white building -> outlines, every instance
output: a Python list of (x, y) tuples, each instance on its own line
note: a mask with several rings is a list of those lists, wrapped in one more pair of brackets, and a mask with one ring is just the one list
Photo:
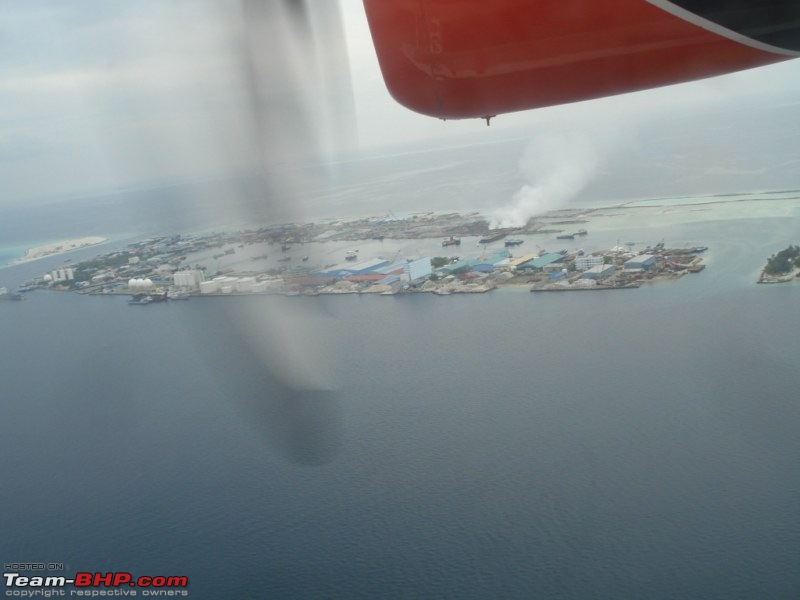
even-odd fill
[(173, 278), (174, 287), (196, 290), (200, 289), (201, 285), (204, 281), (204, 276), (202, 271), (198, 270), (189, 270), (185, 271), (179, 271), (174, 273)]
[(256, 283), (255, 277), (242, 277), (236, 282), (234, 287), (235, 291), (242, 293), (253, 293)]
[(206, 281), (200, 282), (199, 287), (201, 294), (205, 294), (218, 293), (220, 289), (220, 283), (215, 280), (210, 281)]
[(237, 285), (239, 280), (235, 277), (222, 276), (220, 277), (216, 277), (213, 281), (217, 282), (218, 286), (219, 286), (218, 291), (224, 294), (229, 294), (233, 293)]
[(103, 271), (105, 272), (98, 273), (91, 277), (91, 282), (95, 284), (102, 282), (113, 278), (113, 274), (107, 271)]
[(59, 282), (70, 281), (74, 279), (74, 269), (70, 268), (65, 269), (60, 267), (59, 269), (53, 270), (50, 274), (53, 282)]
[(590, 269), (593, 267), (604, 264), (604, 256), (582, 256), (580, 257), (576, 257), (574, 261), (574, 266), (576, 270), (581, 271), (585, 271)]

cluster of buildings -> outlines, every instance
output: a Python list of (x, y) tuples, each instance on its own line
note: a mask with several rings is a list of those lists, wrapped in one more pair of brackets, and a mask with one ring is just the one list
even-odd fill
[[(668, 254), (691, 253), (705, 248), (666, 251), (661, 244), (638, 255), (621, 247), (593, 254), (542, 251), (514, 256), (507, 250), (485, 247), (479, 256), (466, 257), (424, 256), (404, 259), (366, 258), (359, 260), (356, 251), (347, 252), (341, 264), (313, 267), (306, 256), (293, 263), (289, 250), (297, 238), (326, 235), (324, 227), (290, 228), (282, 227), (247, 232), (165, 236), (146, 239), (95, 259), (52, 271), (42, 278), (39, 285), (78, 289), (91, 293), (160, 294), (170, 291), (182, 296), (266, 293), (342, 293), (365, 292), (393, 294), (402, 291), (425, 291), (441, 293), (487, 291), (499, 284), (532, 284), (536, 287), (618, 287), (666, 270), (683, 268), (679, 260)], [(262, 250), (236, 251), (258, 242), (270, 247), (271, 262), (266, 263), (267, 254), (255, 255)], [(422, 228), (443, 223), (420, 218), (411, 221)], [(220, 270), (219, 258), (231, 255), (222, 262), (227, 265)]]
[(75, 280), (74, 269), (72, 268), (59, 268), (51, 271), (43, 276), (43, 280), (46, 282), (59, 283), (71, 281)]
[[(384, 259), (371, 259), (332, 266), (315, 271), (287, 273), (280, 275), (221, 275), (207, 280), (201, 270), (189, 270), (176, 272), (173, 276), (173, 286), (180, 291), (202, 295), (244, 293), (276, 293), (309, 290), (331, 293), (345, 291), (352, 291), (351, 287), (367, 287), (375, 285), (386, 286), (380, 291), (390, 291), (400, 286), (411, 285), (424, 281), (433, 274), (430, 258), (426, 257), (394, 263)], [(345, 282), (349, 287), (334, 286), (340, 282)]]

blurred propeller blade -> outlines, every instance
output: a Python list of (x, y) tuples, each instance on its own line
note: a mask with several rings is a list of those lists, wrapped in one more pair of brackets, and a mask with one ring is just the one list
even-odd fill
[(305, 0), (283, 0), (288, 9), (288, 11), (294, 21), (297, 28), (305, 31), (306, 34), (310, 34), (310, 22), (307, 5)]
[[(239, 52), (253, 146), (256, 150), (261, 202), (260, 215), (291, 215), (293, 220), (303, 220), (303, 176), (297, 165), (327, 163), (349, 147), (354, 125), (354, 113), (347, 52), (337, 2), (318, 2), (311, 5), (302, 0), (241, 0), (243, 43)], [(329, 460), (338, 444), (338, 420), (336, 372), (330, 337), (330, 316), (322, 313), (318, 305), (302, 306), (290, 300), (286, 302), (269, 302), (270, 310), (249, 304), (228, 309), (231, 325), (238, 329), (250, 363), (256, 360), (267, 378), (261, 388), (241, 390), (231, 398), (254, 425), (258, 427), (270, 447), (278, 447), (287, 459), (306, 464), (317, 464)]]
[(263, 169), (270, 171), (277, 165), (299, 160), (310, 161), (328, 161), (349, 148), (354, 137), (355, 127), (354, 109), (347, 51), (337, 2), (317, 2), (311, 12), (303, 0), (242, 0), (242, 12), (245, 42), (242, 59), (245, 80), (249, 89), (250, 103)]

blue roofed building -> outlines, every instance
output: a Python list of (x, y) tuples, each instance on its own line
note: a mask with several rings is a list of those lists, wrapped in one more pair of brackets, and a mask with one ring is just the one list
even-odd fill
[(471, 261), (471, 270), (475, 272), (485, 273), (489, 273), (493, 272), (494, 268), (494, 264), (489, 262), (485, 262), (478, 260), (474, 260), (476, 261)]
[(428, 277), (432, 274), (431, 262), (429, 257), (426, 257), (407, 261), (405, 265), (404, 272), (410, 282), (415, 282)]
[(610, 276), (615, 272), (615, 267), (611, 264), (598, 264), (584, 271), (581, 275), (581, 279), (590, 279), (601, 280)]
[(390, 261), (379, 259), (372, 259), (351, 263), (344, 263), (315, 272), (313, 275), (317, 277), (333, 277), (342, 279), (349, 276), (361, 276), (377, 272), (377, 270), (390, 264)]
[(487, 256), (482, 256), (470, 261), (472, 270), (476, 272), (487, 273), (492, 273), (496, 265), (509, 258), (509, 252), (505, 250), (501, 250), (492, 253)]
[(465, 272), (471, 270), (471, 266), (470, 261), (466, 260), (459, 260), (459, 261), (444, 266), (437, 270), (445, 275), (450, 274), (458, 272)]
[(517, 269), (541, 269), (546, 266), (563, 260), (564, 256), (559, 253), (549, 253), (544, 255), (535, 257), (515, 265)]

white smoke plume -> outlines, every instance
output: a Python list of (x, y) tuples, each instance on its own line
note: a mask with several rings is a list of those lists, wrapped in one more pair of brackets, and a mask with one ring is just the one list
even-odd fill
[(607, 149), (610, 137), (591, 135), (589, 131), (562, 130), (539, 133), (535, 140), (528, 144), (519, 163), (520, 174), (528, 181), (514, 194), (511, 205), (495, 210), (490, 217), (490, 228), (520, 227), (525, 225), (529, 219), (566, 205), (588, 185), (597, 172), (604, 154), (600, 148)]

